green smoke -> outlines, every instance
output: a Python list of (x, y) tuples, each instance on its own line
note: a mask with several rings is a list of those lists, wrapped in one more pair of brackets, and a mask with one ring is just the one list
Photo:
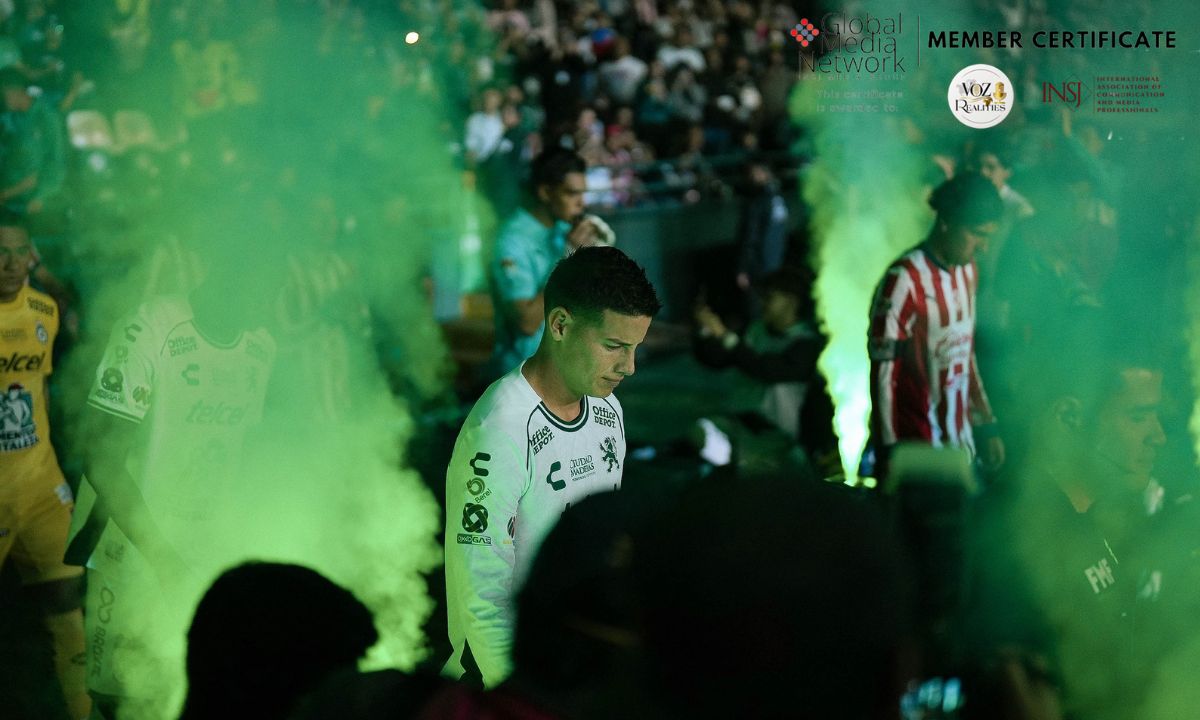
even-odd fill
[[(216, 4), (177, 27), (165, 21), (149, 50), (114, 46), (113, 56), (89, 71), (99, 87), (95, 109), (112, 117), (117, 109), (143, 109), (156, 127), (161, 147), (85, 157), (84, 192), (71, 239), (86, 332), (58, 375), (69, 431), (82, 439), (69, 449), (74, 458), (92, 442), (81, 410), (114, 321), (154, 295), (191, 292), (201, 281), (231, 288), (229, 312), (262, 314), (279, 347), (262, 426), (252, 431), (241, 476), (221, 479), (232, 490), (210, 499), (221, 527), (195, 545), (212, 549), (193, 586), (174, 596), (149, 654), (128, 656), (128, 675), (173, 673), (172, 696), (144, 716), (161, 717), (182, 698), (182, 637), (199, 592), (222, 570), (249, 558), (308, 564), (350, 588), (374, 610), (382, 637), (370, 664), (412, 669), (427, 653), (421, 626), (433, 607), (422, 576), (441, 562), (438, 504), (415, 471), (406, 468), (405, 447), (416, 431), (414, 416), (446, 392), (449, 362), (423, 283), (440, 243), (458, 243), (467, 195), (447, 149), (461, 128), (463, 100), (449, 40), (472, 31), (438, 32), (441, 17), (355, 11), (323, 14), (300, 4), (259, 4), (254, 10)], [(220, 30), (238, 30), (238, 40), (227, 43)], [(405, 43), (404, 36), (419, 30), (420, 43)], [(97, 28), (75, 26), (67, 32), (95, 33)], [(222, 57), (209, 66), (195, 57)]]

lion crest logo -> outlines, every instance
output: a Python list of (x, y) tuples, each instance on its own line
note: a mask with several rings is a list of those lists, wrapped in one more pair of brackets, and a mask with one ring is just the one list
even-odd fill
[(612, 436), (608, 436), (604, 440), (600, 447), (603, 453), (602, 461), (607, 463), (607, 472), (611, 472), (615, 468), (620, 469), (620, 464), (616, 452), (616, 441)]

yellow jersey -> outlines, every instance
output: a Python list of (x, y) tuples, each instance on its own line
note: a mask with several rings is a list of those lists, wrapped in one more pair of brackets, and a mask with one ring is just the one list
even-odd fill
[(47, 404), (47, 379), (53, 371), (52, 347), (59, 328), (59, 318), (57, 304), (50, 296), (26, 286), (11, 303), (0, 303), (0, 478), (22, 480), (45, 477), (47, 473), (60, 478), (61, 472), (51, 443)]

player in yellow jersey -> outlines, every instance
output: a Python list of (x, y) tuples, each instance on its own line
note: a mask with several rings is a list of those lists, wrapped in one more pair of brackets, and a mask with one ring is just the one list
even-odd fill
[(28, 286), (27, 282), (34, 255), (29, 235), (17, 216), (0, 212), (0, 566), (11, 563), (18, 572), (24, 585), (44, 610), (55, 648), (55, 663), (72, 718), (87, 717), (91, 704), (84, 685), (84, 639), (80, 597), (81, 569), (62, 563), (73, 504), (72, 492), (65, 481), (50, 440), (46, 385), (53, 368), (53, 344), (59, 328), (58, 306), (51, 297)]

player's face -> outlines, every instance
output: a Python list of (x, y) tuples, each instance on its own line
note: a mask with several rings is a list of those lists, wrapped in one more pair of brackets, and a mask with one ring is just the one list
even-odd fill
[(31, 262), (33, 257), (33, 249), (27, 233), (23, 229), (14, 227), (0, 227), (0, 302), (8, 302), (14, 299), (24, 285), (29, 275)]
[(1159, 448), (1165, 443), (1165, 436), (1158, 414), (1162, 398), (1162, 375), (1156, 371), (1140, 368), (1131, 368), (1122, 372), (1122, 383), (1119, 391), (1100, 407), (1095, 425), (1096, 430), (1091, 450), (1095, 457), (1097, 473), (1126, 482), (1129, 489), (1142, 490), (1150, 478)]
[(584, 209), (583, 196), (586, 190), (586, 177), (581, 173), (568, 173), (559, 185), (541, 188), (540, 193), (544, 201), (555, 219), (568, 222), (572, 222), (582, 214)]
[(994, 221), (980, 225), (952, 227), (950, 241), (947, 245), (947, 261), (954, 265), (965, 265), (971, 263), (978, 251), (986, 252), (989, 242), (998, 229), (998, 223)]
[(573, 394), (608, 397), (622, 380), (635, 372), (635, 351), (645, 338), (652, 318), (645, 316), (632, 316), (604, 310), (599, 320), (576, 319), (563, 336), (562, 369), (565, 381)]

